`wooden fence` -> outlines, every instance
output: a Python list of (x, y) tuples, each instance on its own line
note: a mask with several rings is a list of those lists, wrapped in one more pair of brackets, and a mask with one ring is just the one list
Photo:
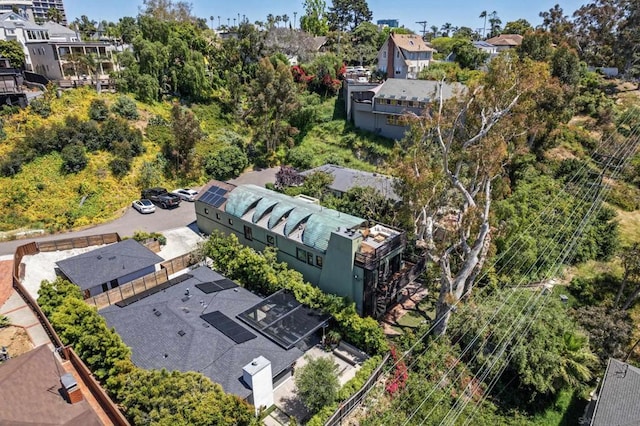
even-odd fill
[(384, 372), (384, 368), (390, 357), (388, 353), (383, 359), (381, 363), (372, 374), (360, 390), (359, 390), (347, 400), (340, 404), (340, 406), (329, 419), (325, 422), (325, 426), (332, 426), (339, 425), (355, 408), (359, 406), (373, 386), (374, 386)]
[(103, 293), (92, 296), (85, 300), (89, 304), (94, 306), (99, 310), (133, 296), (168, 281), (167, 269), (162, 269), (115, 288)]
[(44, 241), (36, 243), (40, 252), (46, 252), (62, 250), (68, 250), (78, 248), (85, 248), (90, 246), (110, 244), (121, 241), (119, 234), (115, 233), (110, 233), (106, 234), (102, 234), (83, 237), (77, 237), (65, 239)]
[(23, 257), (27, 255), (33, 255), (43, 251), (51, 251), (105, 244), (120, 241), (120, 236), (116, 233), (51, 241), (33, 242), (18, 247), (14, 253), (14, 261), (12, 277), (12, 283), (14, 288), (27, 304), (35, 315), (55, 347), (61, 349), (62, 356), (70, 361), (102, 408), (116, 426), (126, 426), (130, 425), (117, 406), (109, 397), (92, 375), (89, 369), (71, 348), (65, 346), (46, 316), (33, 298), (26, 290), (22, 284), (21, 267)]
[(196, 256), (191, 252), (163, 262), (162, 261), (160, 270), (142, 277), (113, 289), (90, 297), (84, 300), (89, 304), (95, 306), (98, 310), (116, 303), (164, 283), (168, 281), (170, 275), (185, 269), (195, 264)]
[(168, 274), (171, 275), (184, 269), (188, 268), (188, 267), (197, 263), (196, 258), (196, 252), (190, 252), (185, 254), (161, 263), (161, 267), (167, 270)]
[(71, 346), (63, 347), (64, 358), (70, 361), (78, 374), (93, 396), (98, 402), (101, 407), (115, 426), (128, 426), (130, 424), (118, 408), (109, 397), (94, 377), (88, 368), (76, 353)]

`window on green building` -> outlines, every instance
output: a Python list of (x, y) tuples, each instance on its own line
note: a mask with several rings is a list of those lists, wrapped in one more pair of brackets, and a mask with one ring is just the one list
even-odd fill
[(245, 225), (244, 228), (244, 235), (247, 240), (252, 240), (252, 228), (248, 226)]
[(303, 262), (306, 262), (307, 260), (307, 252), (297, 247), (296, 252), (297, 259)]

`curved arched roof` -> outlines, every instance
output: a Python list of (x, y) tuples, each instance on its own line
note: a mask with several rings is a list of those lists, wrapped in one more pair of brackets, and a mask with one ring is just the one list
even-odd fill
[(225, 208), (226, 213), (241, 218), (253, 208), (252, 222), (256, 223), (264, 217), (269, 217), (264, 228), (272, 230), (281, 220), (285, 220), (282, 234), (287, 237), (302, 223), (306, 220), (306, 224), (300, 240), (303, 244), (321, 251), (326, 251), (331, 233), (341, 228), (351, 228), (356, 227), (364, 223), (364, 219), (322, 207), (318, 205), (253, 185), (241, 185), (229, 193)]

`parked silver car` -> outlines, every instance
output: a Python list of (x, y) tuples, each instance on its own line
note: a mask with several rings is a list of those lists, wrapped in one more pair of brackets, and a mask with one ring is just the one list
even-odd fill
[(146, 214), (155, 212), (156, 208), (155, 206), (150, 200), (146, 199), (142, 199), (140, 200), (136, 200), (132, 203), (132, 207), (142, 214)]
[(192, 189), (186, 188), (182, 188), (172, 191), (172, 193), (178, 195), (182, 200), (191, 202), (195, 201), (195, 199), (198, 193), (198, 191)]

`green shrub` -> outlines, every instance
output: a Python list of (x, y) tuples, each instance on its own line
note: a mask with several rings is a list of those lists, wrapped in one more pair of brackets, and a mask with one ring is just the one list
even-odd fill
[(119, 97), (111, 108), (111, 111), (116, 114), (120, 115), (120, 116), (129, 120), (135, 120), (139, 118), (139, 114), (135, 103), (132, 99), (124, 95)]
[(109, 110), (104, 100), (100, 99), (95, 99), (90, 103), (88, 114), (91, 119), (97, 121), (103, 121), (107, 119), (109, 114)]
[(44, 118), (46, 118), (50, 116), (52, 112), (51, 105), (48, 101), (42, 98), (37, 98), (32, 100), (29, 104), (33, 112), (39, 115)]
[(158, 241), (162, 246), (166, 245), (167, 241), (166, 237), (162, 234), (158, 232), (151, 232), (151, 233), (144, 231), (135, 231), (132, 237), (135, 241), (141, 242), (150, 239), (154, 239)]
[(0, 328), (4, 328), (12, 324), (10, 322), (8, 318), (9, 317), (3, 316), (5, 315), (0, 315)]
[(242, 149), (234, 145), (226, 146), (216, 153), (210, 154), (205, 158), (204, 165), (205, 171), (210, 178), (225, 181), (236, 177), (240, 175), (248, 165), (249, 162), (246, 154)]
[(86, 167), (88, 163), (88, 159), (86, 155), (86, 150), (82, 145), (78, 144), (71, 144), (63, 148), (61, 152), (61, 156), (63, 161), (62, 168), (64, 172), (69, 173), (76, 173), (82, 170)]
[(120, 178), (126, 175), (130, 171), (131, 167), (131, 162), (129, 159), (117, 157), (109, 162), (109, 166), (111, 171), (115, 177)]

